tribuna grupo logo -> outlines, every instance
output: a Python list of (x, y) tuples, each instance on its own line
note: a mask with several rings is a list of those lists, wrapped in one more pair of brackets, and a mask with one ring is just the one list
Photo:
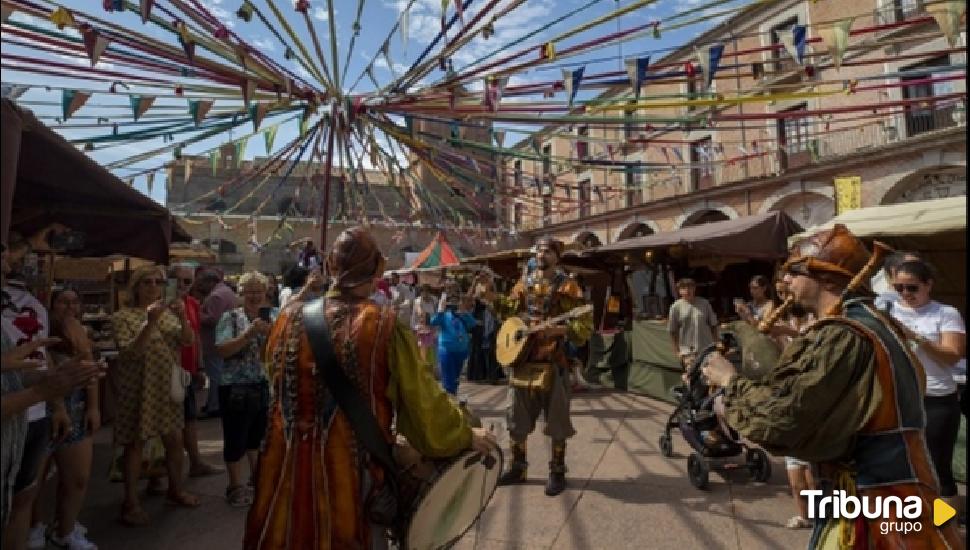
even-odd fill
[(891, 532), (907, 533), (912, 532), (919, 532), (924, 528), (920, 520), (923, 515), (923, 502), (919, 496), (910, 496), (903, 498), (895, 496), (884, 497), (878, 496), (873, 497), (865, 496), (860, 497), (848, 495), (842, 490), (833, 491), (831, 495), (825, 497), (823, 490), (804, 490), (799, 493), (808, 500), (808, 511), (809, 519), (856, 519), (861, 516), (872, 520), (883, 519), (879, 526), (881, 534), (885, 535)]

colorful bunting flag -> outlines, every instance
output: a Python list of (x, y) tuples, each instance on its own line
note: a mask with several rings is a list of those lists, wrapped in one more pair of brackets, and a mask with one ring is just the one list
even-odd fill
[(63, 119), (66, 121), (79, 109), (83, 106), (90, 97), (91, 94), (76, 90), (64, 89), (62, 92), (62, 107)]
[(503, 147), (505, 138), (506, 132), (505, 130), (496, 130), (492, 133), (494, 134), (495, 142), (498, 147)]
[(246, 79), (241, 85), (241, 89), (244, 105), (249, 106), (251, 100), (254, 98), (256, 89), (256, 84), (253, 80)]
[(855, 17), (849, 17), (841, 20), (830, 26), (821, 27), (817, 31), (832, 58), (833, 64), (836, 70), (840, 69), (843, 56), (847, 48), (849, 40), (849, 32)]
[(279, 125), (275, 125), (271, 127), (264, 130), (263, 134), (266, 154), (269, 155), (272, 151)]
[(49, 19), (59, 30), (63, 30), (65, 26), (70, 27), (76, 27), (77, 25), (70, 11), (63, 7), (59, 7), (50, 13)]
[(585, 69), (585, 66), (575, 70), (563, 69), (563, 84), (567, 93), (568, 99), (568, 105), (571, 107), (576, 96), (579, 90)]
[(265, 102), (256, 102), (249, 107), (249, 111), (253, 125), (253, 133), (257, 132), (261, 123), (265, 116), (269, 108), (269, 103)]
[(151, 15), (151, 11), (154, 4), (154, 0), (140, 0), (140, 13), (143, 24), (148, 22)]
[(109, 40), (95, 29), (87, 24), (82, 24), (80, 29), (84, 46), (91, 62), (92, 67), (98, 64), (99, 59), (109, 44)]
[(248, 144), (249, 136), (246, 136), (238, 140), (233, 143), (235, 151), (235, 157), (236, 167), (240, 166), (245, 155)]
[(133, 95), (129, 96), (131, 107), (132, 107), (134, 120), (137, 121), (153, 104), (156, 98), (153, 96)]
[(249, 0), (244, 0), (243, 4), (239, 8), (236, 13), (237, 17), (248, 23), (251, 21), (254, 10), (254, 7)]
[(947, 39), (948, 43), (952, 47), (956, 46), (960, 30), (961, 20), (966, 10), (966, 0), (951, 0), (940, 3), (930, 3), (926, 5), (926, 9), (934, 19)]
[(705, 83), (704, 89), (709, 90), (713, 81), (714, 75), (718, 69), (724, 48), (724, 44), (710, 44), (698, 49), (694, 48), (700, 64), (704, 73)]
[(803, 65), (804, 61), (804, 55), (806, 44), (806, 27), (803, 25), (795, 25), (786, 33), (781, 34), (781, 41), (790, 57), (796, 61), (799, 65)]
[(200, 124), (215, 102), (211, 100), (189, 100), (189, 112), (193, 119), (196, 126)]
[(540, 59), (548, 61), (553, 61), (556, 57), (556, 51), (555, 46), (553, 42), (549, 42), (540, 46)]
[(645, 79), (650, 60), (649, 56), (641, 58), (633, 58), (625, 60), (626, 69), (635, 93), (635, 97), (639, 99), (642, 85)]

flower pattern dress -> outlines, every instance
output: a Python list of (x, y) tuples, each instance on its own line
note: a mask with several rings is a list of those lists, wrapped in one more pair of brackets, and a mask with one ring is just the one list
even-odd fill
[(180, 365), (180, 342), (181, 326), (177, 317), (169, 311), (164, 312), (149, 337), (146, 346), (134, 349), (133, 344), (141, 328), (147, 321), (147, 312), (140, 308), (123, 308), (113, 315), (112, 322), (119, 353), (117, 367), (118, 405), (114, 436), (116, 445), (124, 445), (182, 430), (184, 426), (183, 404), (172, 400), (170, 395), (172, 370), (172, 364)]

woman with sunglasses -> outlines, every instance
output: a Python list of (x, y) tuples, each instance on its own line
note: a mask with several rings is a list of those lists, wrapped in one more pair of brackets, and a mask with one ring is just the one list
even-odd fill
[(191, 345), (195, 337), (186, 316), (184, 303), (177, 299), (167, 303), (162, 296), (167, 281), (165, 272), (160, 266), (145, 266), (134, 270), (128, 288), (128, 304), (113, 315), (112, 324), (119, 352), (117, 369), (118, 381), (118, 405), (114, 431), (115, 443), (124, 447), (124, 475), (125, 494), (120, 521), (129, 526), (144, 526), (150, 520), (139, 502), (138, 485), (142, 469), (142, 449), (146, 440), (160, 436), (165, 448), (168, 477), (167, 499), (172, 504), (185, 507), (197, 507), (199, 499), (182, 488), (184, 407), (183, 402), (173, 400), (171, 392), (173, 366), (180, 365), (181, 346)]
[(957, 384), (953, 378), (953, 367), (966, 355), (966, 338), (964, 320), (955, 308), (932, 300), (930, 296), (933, 286), (933, 275), (927, 264), (919, 261), (906, 261), (896, 269), (892, 287), (900, 296), (891, 309), (892, 316), (904, 327), (912, 348), (922, 364), (926, 375), (926, 394), (924, 398), (927, 444), (941, 484), (941, 496), (956, 508), (957, 490), (952, 471), (953, 454), (960, 423), (960, 408), (957, 392)]

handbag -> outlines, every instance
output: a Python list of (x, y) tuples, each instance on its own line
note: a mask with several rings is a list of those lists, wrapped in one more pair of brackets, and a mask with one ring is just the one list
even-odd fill
[(351, 382), (343, 370), (334, 350), (330, 330), (324, 313), (326, 302), (324, 298), (319, 298), (303, 306), (303, 324), (317, 365), (336, 403), (344, 413), (358, 441), (384, 471), (384, 483), (380, 490), (371, 496), (366, 504), (368, 518), (375, 524), (390, 528), (395, 535), (402, 532), (402, 508), (399, 504), (400, 484), (398, 478), (399, 468), (393, 457), (391, 444), (387, 442), (377, 420), (359, 391)]
[(180, 403), (184, 402), (186, 391), (186, 387), (191, 383), (192, 379), (191, 374), (186, 371), (177, 363), (173, 363), (171, 372), (170, 395), (173, 402)]

